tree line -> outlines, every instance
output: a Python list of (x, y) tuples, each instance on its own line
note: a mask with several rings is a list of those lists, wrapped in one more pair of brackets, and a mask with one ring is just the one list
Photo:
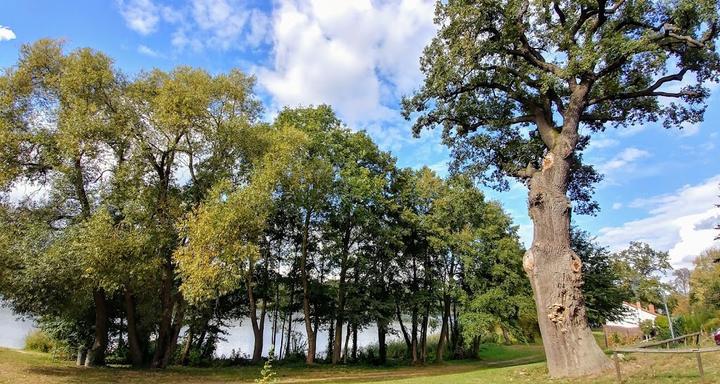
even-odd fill
[[(108, 56), (87, 47), (66, 52), (59, 41), (42, 40), (21, 48), (19, 61), (0, 76), (0, 180), (4, 192), (0, 217), (0, 296), (15, 312), (35, 318), (40, 327), (79, 355), (88, 366), (105, 364), (109, 352), (136, 366), (164, 367), (177, 362), (187, 364), (193, 356), (211, 357), (225, 326), (232, 320), (247, 318), (255, 334), (251, 362), (261, 361), (264, 343), (272, 343), (281, 355), (302, 354), (310, 365), (318, 358), (317, 333), (322, 328), (330, 333), (326, 359), (334, 364), (358, 356), (358, 331), (376, 326), (380, 364), (387, 360), (386, 337), (397, 322), (411, 362), (426, 362), (430, 355), (428, 338), (432, 323), (440, 323), (435, 358), (468, 356), (484, 336), (498, 332), (508, 341), (533, 337), (535, 320), (529, 284), (522, 275), (522, 248), (513, 222), (497, 202), (489, 201), (471, 181), (459, 175), (443, 179), (427, 168), (417, 170), (401, 168), (364, 133), (349, 130), (328, 106), (284, 109), (270, 122), (261, 121), (263, 107), (253, 92), (254, 79), (236, 70), (216, 75), (188, 67), (144, 72), (130, 78), (118, 70)], [(289, 331), (299, 312), (305, 332), (301, 343)], [(272, 340), (262, 340), (265, 327), (272, 327)], [(19, 199), (17, 190), (36, 191)]]

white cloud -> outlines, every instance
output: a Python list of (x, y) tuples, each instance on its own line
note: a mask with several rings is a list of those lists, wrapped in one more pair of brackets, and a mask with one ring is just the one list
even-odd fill
[(599, 241), (615, 250), (625, 248), (630, 241), (643, 241), (657, 249), (669, 251), (672, 264), (676, 267), (689, 266), (695, 256), (705, 249), (720, 243), (714, 240), (717, 233), (709, 223), (720, 223), (720, 209), (714, 206), (718, 201), (720, 174), (696, 185), (686, 185), (673, 193), (635, 200), (628, 205), (634, 208), (646, 209), (647, 217), (625, 223), (617, 227), (607, 227), (600, 230)]
[(138, 52), (144, 55), (151, 57), (158, 58), (163, 57), (163, 55), (156, 51), (144, 45), (139, 45), (138, 48)]
[(434, 2), (430, 0), (405, 0), (377, 3), (366, 0), (333, 1), (329, 0), (283, 0), (277, 3), (272, 17), (273, 65), (257, 69), (259, 83), (271, 94), (278, 105), (290, 105), (327, 103), (333, 105), (340, 115), (351, 123), (398, 119), (398, 112), (384, 100), (396, 100), (399, 95), (410, 92), (422, 79), (418, 63), (423, 48), (435, 33), (433, 21)]
[(241, 0), (189, 0), (179, 5), (165, 5), (162, 1), (144, 0), (118, 0), (121, 13), (125, 19), (128, 27), (144, 35), (154, 33), (161, 23), (166, 23), (173, 28), (171, 43), (176, 49), (189, 49), (200, 51), (207, 48), (225, 50), (232, 49), (255, 48), (268, 41), (269, 17), (257, 9), (250, 9)]
[(622, 208), (623, 206), (623, 204), (618, 202), (614, 203), (613, 202), (612, 208), (613, 210), (617, 210)]
[(15, 33), (8, 27), (0, 25), (0, 41), (7, 41), (15, 39), (16, 37)]
[(605, 163), (600, 165), (599, 168), (603, 173), (613, 171), (625, 167), (639, 159), (647, 157), (650, 155), (647, 151), (632, 147), (628, 147), (619, 153), (614, 157)]
[(619, 141), (614, 139), (608, 138), (592, 138), (586, 150), (586, 152), (596, 151), (594, 150), (609, 148), (613, 147), (619, 144)]
[(127, 25), (130, 29), (134, 30), (143, 35), (147, 35), (153, 33), (156, 29), (157, 25), (160, 20), (160, 8), (154, 4), (152, 0), (118, 0), (121, 14), (125, 20)]

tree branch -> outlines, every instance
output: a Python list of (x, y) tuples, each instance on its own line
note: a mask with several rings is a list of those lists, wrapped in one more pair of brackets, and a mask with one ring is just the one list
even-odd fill
[(613, 95), (609, 95), (590, 100), (587, 105), (592, 105), (611, 100), (622, 100), (641, 97), (661, 96), (664, 97), (676, 97), (689, 96), (688, 92), (669, 92), (657, 91), (658, 88), (667, 83), (673, 81), (681, 81), (688, 69), (684, 68), (675, 74), (662, 77), (656, 81), (653, 85), (641, 90), (632, 92), (621, 93)]

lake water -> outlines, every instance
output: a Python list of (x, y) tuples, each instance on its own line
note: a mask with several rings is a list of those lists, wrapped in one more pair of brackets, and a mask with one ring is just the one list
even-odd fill
[(8, 308), (0, 307), (0, 346), (12, 348), (22, 348), (24, 345), (24, 340), (27, 334), (34, 329), (34, 325), (32, 321), (22, 320), (12, 313)]
[[(7, 308), (0, 306), (0, 347), (22, 348), (24, 344), (24, 339), (27, 334), (34, 329), (34, 322), (20, 319)], [(230, 355), (233, 350), (238, 351), (243, 354), (251, 355), (253, 347), (253, 332), (249, 321), (235, 321), (227, 330), (228, 334), (223, 337), (227, 340), (218, 343), (217, 355)], [(358, 347), (364, 347), (376, 343), (377, 339), (377, 330), (374, 324), (358, 332)], [(318, 356), (324, 356), (328, 343), (328, 331), (322, 329), (318, 332), (317, 343)], [(272, 328), (272, 318), (267, 318), (265, 323), (264, 344), (263, 354), (267, 354), (270, 347)], [(305, 335), (304, 323), (296, 320), (293, 324), (293, 331)], [(387, 334), (387, 341), (401, 339), (397, 331), (396, 334)], [(391, 328), (398, 330), (399, 324), (393, 324)], [(281, 336), (278, 331), (277, 343), (280, 344)], [(295, 319), (301, 319), (300, 314)]]

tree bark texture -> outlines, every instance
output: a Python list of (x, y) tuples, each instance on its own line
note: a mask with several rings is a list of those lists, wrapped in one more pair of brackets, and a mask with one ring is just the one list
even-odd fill
[[(596, 343), (588, 324), (582, 292), (582, 263), (570, 246), (569, 231), (570, 227), (571, 203), (566, 195), (570, 168), (570, 157), (577, 142), (577, 134), (572, 135), (572, 128), (562, 133), (556, 140), (560, 140), (545, 157), (542, 169), (534, 173), (529, 181), (529, 196), (528, 203), (530, 216), (534, 224), (533, 244), (524, 256), (523, 265), (532, 285), (549, 372), (552, 377), (574, 377), (598, 373), (610, 366), (610, 362)], [(566, 124), (574, 123), (566, 115)]]

